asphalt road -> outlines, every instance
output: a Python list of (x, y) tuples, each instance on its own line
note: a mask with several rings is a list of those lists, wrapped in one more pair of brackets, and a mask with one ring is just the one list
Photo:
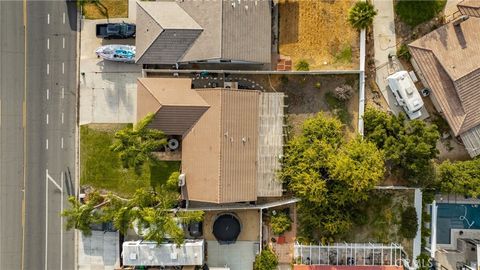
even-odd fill
[[(47, 181), (47, 175), (62, 188), (64, 183), (62, 175), (69, 169), (74, 180), (75, 163), (76, 88), (76, 7), (74, 2), (56, 1), (27, 1), (25, 7), (22, 1), (0, 1), (1, 47), (1, 113), (0, 132), (1, 148), (0, 169), (1, 173), (0, 198), (1, 211), (0, 216), (0, 269), (74, 269), (74, 234), (63, 230), (64, 225), (60, 213), (63, 207), (67, 207), (66, 194), (60, 192), (52, 181)], [(22, 200), (25, 204), (22, 212)], [(24, 17), (27, 24), (24, 28)], [(22, 227), (22, 217), (25, 221)]]
[(24, 176), (23, 165), (24, 156), (23, 123), (24, 77), (24, 49), (23, 4), (20, 0), (10, 2), (0, 1), (0, 269), (21, 269), (22, 239), (22, 194)]

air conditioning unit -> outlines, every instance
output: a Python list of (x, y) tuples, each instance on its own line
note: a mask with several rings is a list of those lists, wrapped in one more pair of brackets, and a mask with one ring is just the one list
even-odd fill
[(179, 147), (179, 141), (177, 139), (173, 138), (172, 138), (168, 140), (167, 145), (169, 149), (173, 151), (178, 149)]
[(238, 82), (224, 82), (224, 88), (231, 89), (229, 88), (234, 89), (238, 89)]
[(183, 173), (179, 175), (178, 180), (178, 186), (181, 187), (185, 185), (185, 173), (184, 175)]

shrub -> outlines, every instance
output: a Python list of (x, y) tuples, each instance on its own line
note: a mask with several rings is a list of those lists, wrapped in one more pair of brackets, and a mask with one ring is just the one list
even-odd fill
[(355, 28), (359, 30), (364, 29), (368, 27), (373, 24), (373, 19), (377, 14), (377, 12), (372, 4), (368, 2), (358, 1), (360, 2), (356, 2), (354, 6), (349, 10), (348, 19), (349, 23)]
[(179, 189), (178, 186), (178, 180), (180, 173), (178, 172), (173, 172), (168, 179), (166, 185), (167, 189), (171, 191), (177, 191)]
[(403, 212), (401, 216), (401, 221), (400, 234), (405, 238), (411, 239), (415, 237), (417, 232), (418, 227), (418, 223), (416, 211), (415, 207), (409, 206)]
[(344, 85), (342, 86), (336, 87), (333, 92), (334, 96), (338, 99), (342, 101), (346, 101), (350, 99), (352, 95), (353, 91), (353, 90), (352, 86), (348, 85)]
[(402, 21), (403, 21), (410, 26), (414, 27), (422, 23), (430, 20), (434, 18), (445, 6), (447, 0), (430, 0), (426, 1), (422, 0), (399, 0), (395, 7), (395, 11)]
[(254, 270), (275, 270), (278, 264), (278, 260), (276, 256), (273, 252), (272, 250), (268, 249), (263, 249), (260, 254), (256, 256), (254, 264)]
[(272, 229), (272, 230), (275, 235), (280, 235), (287, 231), (291, 230), (291, 225), (292, 221), (290, 217), (287, 213), (283, 212), (279, 212), (271, 216), (270, 224)]
[(398, 57), (403, 59), (407, 61), (410, 61), (411, 57), (411, 55), (408, 49), (407, 45), (403, 44), (402, 44), (398, 50), (397, 53)]
[(309, 71), (309, 64), (305, 59), (304, 61), (303, 59), (298, 62), (297, 63), (295, 66), (296, 70), (299, 71)]

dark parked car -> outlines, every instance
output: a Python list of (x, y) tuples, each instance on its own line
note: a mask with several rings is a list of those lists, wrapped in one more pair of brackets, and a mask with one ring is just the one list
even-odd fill
[(136, 33), (136, 26), (133, 24), (126, 23), (122, 22), (123, 23), (113, 23), (97, 24), (96, 27), (96, 36), (100, 38), (109, 39), (121, 39), (134, 38)]

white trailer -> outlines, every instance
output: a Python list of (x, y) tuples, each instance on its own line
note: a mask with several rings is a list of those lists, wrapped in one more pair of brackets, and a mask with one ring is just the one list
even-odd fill
[(389, 86), (395, 97), (398, 103), (405, 111), (409, 118), (413, 120), (418, 118), (422, 115), (420, 110), (421, 110), (424, 104), (422, 99), (419, 93), (407, 71), (400, 71), (391, 75), (387, 78)]

